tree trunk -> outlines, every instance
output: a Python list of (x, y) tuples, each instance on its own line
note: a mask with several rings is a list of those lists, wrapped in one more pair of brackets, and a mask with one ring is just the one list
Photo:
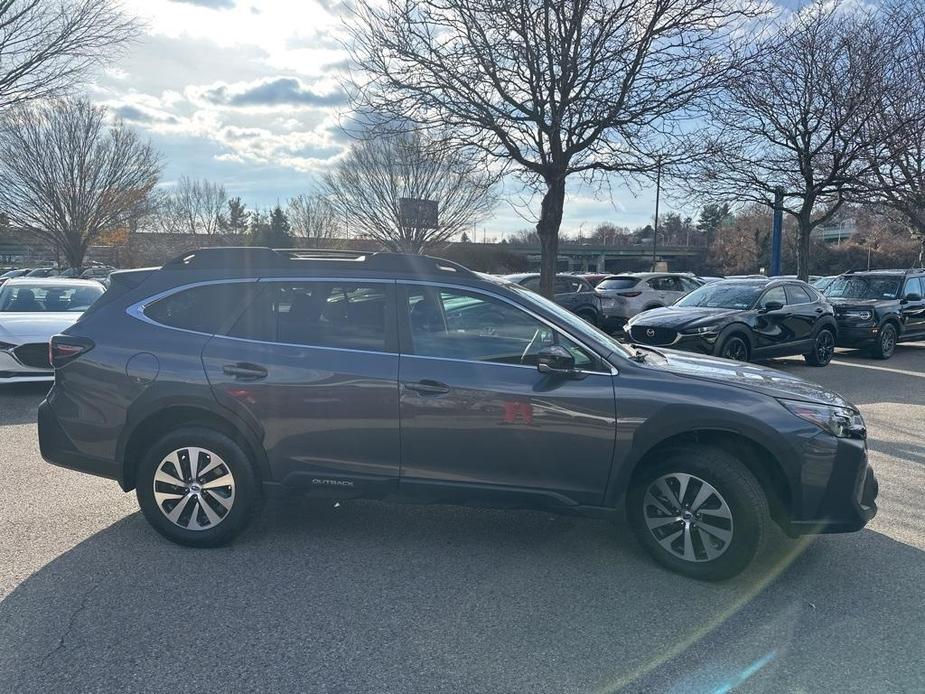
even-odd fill
[(808, 281), (811, 246), (811, 237), (812, 227), (810, 219), (801, 215), (798, 218), (798, 234), (797, 257), (797, 276), (799, 280)]
[(556, 272), (557, 271), (559, 233), (563, 212), (565, 189), (565, 177), (557, 177), (546, 179), (547, 189), (542, 201), (540, 217), (536, 227), (541, 245), (541, 274), (540, 285), (541, 293), (548, 298), (553, 298)]

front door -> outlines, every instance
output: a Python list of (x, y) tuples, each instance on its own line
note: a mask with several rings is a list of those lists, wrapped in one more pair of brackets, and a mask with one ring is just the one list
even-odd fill
[[(758, 313), (755, 323), (755, 356), (761, 358), (768, 358), (784, 353), (799, 339), (797, 327), (794, 322), (793, 313), (788, 305), (788, 299), (783, 285), (779, 285), (766, 290), (757, 304)], [(781, 304), (780, 308), (769, 309), (771, 303)]]
[[(904, 326), (904, 336), (919, 336), (925, 333), (925, 289), (921, 278), (914, 277), (906, 280), (901, 296), (901, 309)], [(918, 300), (908, 299), (908, 295), (918, 295)]]
[[(613, 383), (608, 367), (569, 338), (508, 300), (478, 290), (410, 283), (398, 293), (403, 340), (399, 374), (401, 423), (402, 487), (453, 486), (462, 494), (522, 495), (543, 504), (600, 504), (611, 468), (615, 433), (615, 409)], [(577, 380), (538, 373), (535, 356), (543, 347), (557, 343), (569, 349), (586, 375)]]
[(394, 283), (363, 280), (336, 281), (261, 281), (261, 292), (226, 335), (212, 337), (202, 354), (205, 369), (218, 402), (258, 422), (275, 480), (297, 485), (322, 489), (337, 489), (339, 494), (370, 492), (396, 486), (400, 462), (398, 422), (398, 355), (395, 334)]

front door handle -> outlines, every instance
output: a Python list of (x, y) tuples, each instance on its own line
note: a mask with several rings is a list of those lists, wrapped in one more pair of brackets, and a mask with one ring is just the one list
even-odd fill
[(223, 374), (233, 377), (239, 380), (259, 380), (267, 377), (268, 373), (267, 369), (258, 365), (249, 363), (237, 363), (223, 365)]
[(450, 385), (432, 380), (427, 379), (416, 382), (409, 382), (404, 384), (405, 388), (423, 395), (435, 395), (448, 393), (450, 390)]

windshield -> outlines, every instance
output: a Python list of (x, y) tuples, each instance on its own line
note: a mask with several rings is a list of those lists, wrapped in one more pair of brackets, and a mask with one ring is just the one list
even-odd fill
[(737, 309), (743, 310), (751, 307), (763, 289), (763, 285), (738, 283), (726, 283), (718, 282), (705, 285), (687, 295), (674, 305), (678, 306)]
[(42, 312), (83, 312), (104, 292), (102, 287), (91, 285), (68, 285), (56, 284), (42, 285), (31, 284), (13, 286), (7, 285), (0, 289), (0, 312), (13, 313)]
[(561, 322), (566, 325), (579, 337), (587, 337), (598, 342), (602, 341), (612, 346), (613, 350), (628, 357), (633, 355), (632, 351), (605, 332), (599, 330), (578, 316), (543, 296), (518, 285), (504, 282), (504, 286), (518, 293), (518, 295), (530, 302), (556, 315)]
[(885, 276), (841, 276), (834, 279), (824, 291), (828, 298), (841, 298), (865, 300), (880, 299), (896, 299), (898, 295), (900, 286), (900, 278)]
[(636, 285), (639, 279), (635, 278), (623, 278), (618, 277), (614, 278), (609, 278), (604, 280), (597, 285), (596, 288), (602, 290), (617, 290), (630, 288)]

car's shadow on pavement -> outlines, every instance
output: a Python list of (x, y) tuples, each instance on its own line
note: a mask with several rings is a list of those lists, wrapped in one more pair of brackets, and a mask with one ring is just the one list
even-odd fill
[(230, 547), (206, 551), (181, 548), (159, 538), (136, 513), (89, 538), (21, 582), (0, 605), (0, 691), (236, 691), (445, 692), (724, 691), (746, 679), (746, 690), (789, 691), (921, 690), (925, 553), (868, 530), (852, 537), (826, 537), (815, 541), (766, 586), (753, 573), (724, 584), (696, 583), (653, 566), (629, 537), (617, 534), (609, 523), (534, 513), (355, 502), (340, 504), (292, 500), (269, 506), (253, 528)]
[(17, 384), (6, 384), (0, 385), (0, 425), (36, 424), (36, 413), (38, 406), (44, 398), (50, 387), (51, 383), (21, 383)]

